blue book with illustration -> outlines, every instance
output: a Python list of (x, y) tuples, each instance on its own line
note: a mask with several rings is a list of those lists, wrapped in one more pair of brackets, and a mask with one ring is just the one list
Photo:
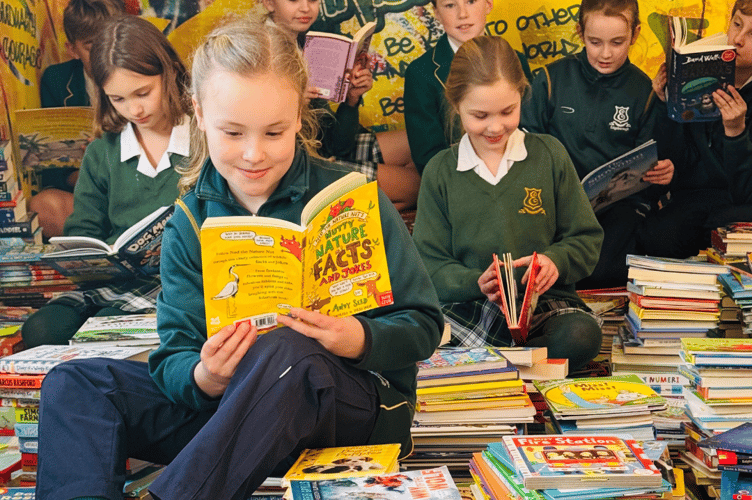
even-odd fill
[(726, 500), (752, 500), (752, 474), (735, 471), (723, 471), (721, 479), (721, 499)]
[(748, 455), (752, 454), (752, 422), (747, 422), (741, 425), (724, 432), (702, 440), (697, 444), (702, 447), (731, 451)]

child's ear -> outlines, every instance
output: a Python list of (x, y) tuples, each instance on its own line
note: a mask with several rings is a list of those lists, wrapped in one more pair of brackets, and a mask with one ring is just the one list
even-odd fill
[(633, 30), (633, 33), (630, 45), (633, 45), (637, 40), (639, 36), (641, 28), (641, 25), (638, 24)]
[(200, 130), (205, 131), (205, 127), (204, 123), (202, 110), (200, 105), (197, 100), (195, 95), (191, 95), (191, 100), (194, 112), (196, 119), (196, 123), (199, 129)]
[(80, 59), (80, 58), (76, 51), (74, 50), (75, 48), (74, 44), (69, 41), (66, 41), (65, 44), (66, 51), (68, 55), (71, 59)]
[(486, 17), (493, 9), (493, 0), (486, 0), (486, 7), (485, 11)]
[(271, 13), (275, 12), (275, 7), (274, 0), (262, 0), (262, 3), (267, 10)]

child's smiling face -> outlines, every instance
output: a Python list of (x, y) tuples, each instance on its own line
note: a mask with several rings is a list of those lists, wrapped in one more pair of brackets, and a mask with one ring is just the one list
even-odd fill
[(578, 32), (585, 46), (588, 61), (592, 67), (602, 74), (610, 74), (615, 72), (624, 65), (627, 60), (630, 47), (636, 40), (640, 30), (640, 25), (636, 26), (633, 30), (626, 16), (609, 16), (601, 12), (593, 12), (587, 14), (584, 20), (584, 31), (578, 24)]
[(211, 160), (218, 172), (227, 180), (230, 190), (239, 202), (250, 211), (255, 212), (251, 207), (258, 206), (272, 194), (293, 163), (296, 147), (296, 134), (301, 130), (300, 96), (289, 80), (270, 73), (251, 76), (244, 76), (232, 72), (216, 70), (207, 80), (200, 92), (200, 103), (194, 95), (194, 106), (199, 129), (205, 132)]
[(319, 11), (320, 0), (263, 0), (263, 4), (269, 11), (274, 22), (281, 27), (291, 32), (296, 35), (307, 31), (318, 17)]
[(458, 43), (461, 44), (484, 33), (486, 21), (486, 17), (492, 9), (493, 5), (492, 0), (437, 0), (435, 10), (435, 15), (442, 25), (447, 35)]

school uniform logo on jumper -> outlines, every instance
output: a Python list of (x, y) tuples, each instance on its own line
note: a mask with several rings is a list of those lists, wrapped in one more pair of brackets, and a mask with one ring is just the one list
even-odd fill
[(615, 106), (615, 113), (613, 117), (613, 121), (609, 123), (609, 127), (613, 130), (624, 131), (628, 131), (632, 127), (629, 123), (629, 117), (628, 115), (629, 107), (625, 107)]
[(545, 215), (546, 213), (542, 206), (541, 193), (542, 189), (530, 188), (525, 187), (526, 196), (523, 202), (523, 208), (519, 209), (519, 213), (523, 213), (535, 215), (536, 214), (541, 214)]
[(573, 114), (575, 113), (575, 109), (571, 107), (565, 106), (561, 106), (561, 110), (566, 114)]

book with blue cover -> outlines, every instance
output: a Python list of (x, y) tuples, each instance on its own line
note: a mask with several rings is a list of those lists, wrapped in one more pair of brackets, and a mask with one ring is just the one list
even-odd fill
[(721, 499), (738, 500), (748, 500), (752, 499), (752, 474), (735, 471), (723, 471), (721, 478)]
[(722, 433), (704, 439), (697, 444), (702, 447), (726, 450), (749, 455), (752, 454), (752, 422), (746, 422), (746, 423)]

